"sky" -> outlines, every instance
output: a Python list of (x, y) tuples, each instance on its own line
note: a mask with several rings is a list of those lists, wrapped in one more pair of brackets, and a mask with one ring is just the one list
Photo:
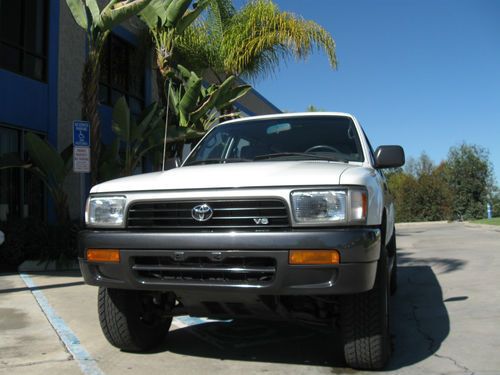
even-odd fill
[[(383, 144), (399, 144), (404, 147), (407, 157), (417, 157), (424, 151), (437, 163), (446, 158), (450, 147), (466, 142), (482, 146), (489, 151), (497, 183), (500, 183), (500, 1), (494, 0), (274, 0), (281, 10), (288, 11), (317, 22), (329, 31), (335, 40), (339, 66), (337, 70), (330, 69), (326, 55), (316, 52), (306, 62), (292, 59), (282, 64), (274, 75), (253, 82), (255, 88), (280, 109), (292, 112), (305, 110), (310, 104), (325, 110), (352, 113), (361, 123), (374, 147)], [(243, 1), (235, 1), (236, 6)]]

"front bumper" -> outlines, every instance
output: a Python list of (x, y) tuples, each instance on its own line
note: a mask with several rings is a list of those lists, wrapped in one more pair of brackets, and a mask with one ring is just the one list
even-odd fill
[[(141, 232), (118, 230), (87, 230), (79, 232), (79, 260), (82, 273), (86, 283), (92, 285), (116, 288), (157, 291), (168, 291), (176, 293), (239, 293), (259, 295), (329, 295), (357, 293), (369, 290), (374, 286), (378, 259), (380, 255), (380, 230), (372, 227), (290, 231), (284, 232), (241, 232), (179, 233)], [(209, 277), (191, 278), (179, 273), (180, 277), (164, 277), (164, 273), (155, 271), (145, 272), (138, 270), (138, 262), (146, 261), (147, 266), (153, 264), (159, 259), (167, 259), (170, 265), (188, 259), (204, 259), (212, 265), (223, 264), (227, 260), (264, 259), (273, 264), (272, 275), (261, 279), (240, 279), (232, 274), (229, 279), (210, 277), (210, 269), (201, 269), (202, 263), (195, 267), (196, 274), (208, 273)], [(301, 266), (288, 264), (288, 254), (290, 249), (337, 249), (340, 253), (341, 261), (340, 265), (313, 265)], [(119, 264), (90, 263), (84, 258), (87, 248), (107, 248), (120, 249), (121, 258)]]

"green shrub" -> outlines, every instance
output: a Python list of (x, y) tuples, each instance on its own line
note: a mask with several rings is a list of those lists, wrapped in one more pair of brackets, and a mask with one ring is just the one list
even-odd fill
[(60, 262), (67, 262), (77, 258), (76, 236), (79, 229), (78, 225), (70, 223), (66, 225), (50, 225), (40, 220), (32, 218), (26, 218), (24, 219), (10, 219), (5, 222), (0, 222), (0, 229), (5, 235), (5, 241), (3, 245), (0, 245), (0, 266), (4, 269), (13, 269), (26, 260), (41, 260), (39, 261), (54, 260)]

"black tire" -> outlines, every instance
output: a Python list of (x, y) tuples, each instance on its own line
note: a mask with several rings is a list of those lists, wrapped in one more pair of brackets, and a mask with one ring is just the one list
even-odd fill
[(383, 369), (389, 359), (391, 350), (389, 328), (389, 305), (387, 256), (385, 248), (378, 263), (377, 272), (374, 288), (370, 291), (354, 295), (346, 296), (341, 299), (340, 316), (340, 322), (346, 363), (353, 368), (367, 370), (378, 370)]
[(398, 286), (398, 280), (397, 276), (398, 272), (397, 256), (396, 231), (394, 227), (392, 236), (387, 246), (387, 250), (388, 254), (392, 257), (393, 261), (392, 269), (390, 277), (390, 294), (393, 295), (396, 293)]
[(390, 292), (391, 296), (396, 294), (398, 287), (398, 272), (397, 255), (398, 254), (394, 253), (393, 260), (393, 265), (390, 278)]
[(152, 298), (137, 291), (113, 289), (100, 287), (98, 294), (98, 310), (100, 325), (104, 335), (111, 345), (126, 351), (137, 352), (143, 351), (157, 347), (164, 341), (170, 327), (172, 318), (163, 317), (158, 314), (151, 308)]

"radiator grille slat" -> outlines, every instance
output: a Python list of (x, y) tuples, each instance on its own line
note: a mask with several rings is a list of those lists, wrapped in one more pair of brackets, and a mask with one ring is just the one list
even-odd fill
[(190, 257), (181, 261), (177, 261), (170, 257), (166, 256), (161, 257), (147, 256), (133, 258), (132, 270), (142, 279), (147, 280), (153, 280), (170, 282), (181, 281), (188, 281), (204, 283), (218, 283), (225, 284), (244, 283), (256, 285), (265, 285), (273, 281), (276, 273), (276, 260), (272, 258), (260, 257), (251, 257), (247, 258), (239, 257), (229, 257), (216, 262), (206, 257)]
[[(171, 201), (149, 202), (137, 202), (130, 205), (127, 216), (127, 227), (131, 229), (190, 229), (194, 230), (213, 229), (229, 230), (233, 229), (262, 230), (289, 227), (289, 216), (285, 202), (278, 199), (258, 199), (253, 200), (218, 200), (196, 201)], [(202, 222), (195, 220), (192, 216), (192, 209), (196, 206), (206, 204), (210, 206), (213, 212), (211, 219)]]

